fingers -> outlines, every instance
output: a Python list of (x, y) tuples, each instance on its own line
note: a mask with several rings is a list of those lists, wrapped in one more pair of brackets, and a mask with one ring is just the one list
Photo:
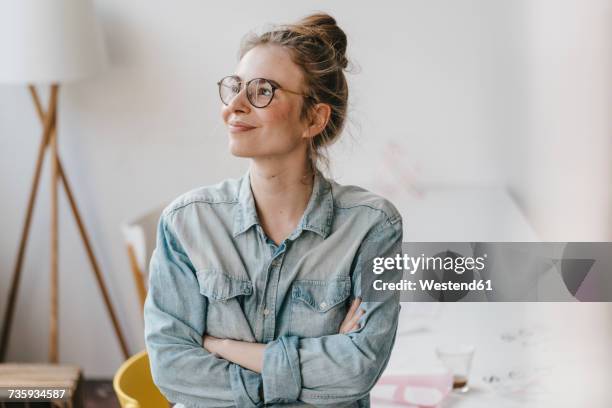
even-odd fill
[(361, 300), (360, 298), (355, 298), (351, 304), (351, 306), (348, 311), (341, 325), (341, 327), (345, 326), (348, 321), (350, 320), (357, 309), (359, 307)]
[(347, 313), (347, 317), (349, 317), (353, 315), (358, 308), (361, 303), (361, 298), (358, 297), (354, 299), (348, 312)]
[(363, 309), (358, 309), (361, 304), (361, 298), (356, 298), (352, 303), (350, 308), (347, 314), (340, 327), (339, 333), (344, 334), (359, 328), (358, 320), (366, 313)]
[(358, 329), (360, 328), (359, 320), (365, 313), (366, 312), (362, 309), (358, 309), (360, 310), (352, 316), (351, 319), (346, 322), (342, 327), (340, 331), (340, 333), (345, 334)]
[(358, 326), (358, 323), (360, 319), (365, 313), (365, 312), (363, 309), (359, 309), (348, 322), (347, 325), (347, 326), (351, 327)]
[(351, 304), (351, 305), (347, 313), (340, 326), (342, 328), (347, 322), (350, 318), (354, 312), (355, 306), (357, 299), (355, 299)]

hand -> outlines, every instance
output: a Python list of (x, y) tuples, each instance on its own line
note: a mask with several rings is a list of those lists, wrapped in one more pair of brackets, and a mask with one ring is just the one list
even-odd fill
[(339, 332), (341, 334), (345, 334), (360, 328), (359, 320), (365, 313), (364, 309), (359, 309), (361, 302), (361, 298), (355, 298), (347, 314), (340, 327)]
[(222, 344), (223, 339), (217, 338), (209, 335), (205, 335), (203, 339), (203, 347), (212, 354), (216, 356), (219, 356), (219, 351), (220, 347)]
[(261, 373), (263, 369), (263, 360), (266, 344), (262, 343), (249, 342), (230, 339), (219, 338), (204, 334), (202, 346), (211, 354), (217, 357), (239, 365), (257, 373)]

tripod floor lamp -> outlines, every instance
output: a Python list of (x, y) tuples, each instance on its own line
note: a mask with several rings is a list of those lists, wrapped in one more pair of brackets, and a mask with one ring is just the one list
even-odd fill
[[(51, 184), (51, 225), (50, 244), (51, 248), (50, 271), (51, 302), (50, 306), (49, 361), (57, 364), (59, 359), (58, 272), (58, 199), (60, 183), (65, 192), (113, 327), (124, 357), (129, 356), (126, 344), (115, 314), (85, 227), (58, 152), (57, 115), (60, 84), (81, 79), (94, 74), (105, 66), (106, 62), (103, 43), (95, 20), (92, 0), (1, 0), (0, 5), (0, 82), (19, 84), (28, 84), (35, 108), (43, 129), (35, 165), (35, 169), (17, 255), (2, 323), (0, 343), (0, 361), (5, 361), (28, 236), (42, 168), (46, 153), (50, 156)], [(50, 85), (49, 102), (45, 112), (34, 84)]]

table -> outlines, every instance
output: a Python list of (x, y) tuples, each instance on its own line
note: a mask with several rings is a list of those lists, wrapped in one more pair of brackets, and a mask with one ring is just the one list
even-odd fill
[[(507, 408), (573, 407), (612, 408), (612, 345), (612, 303), (558, 303), (403, 303), (397, 340), (386, 372), (409, 369), (416, 372), (440, 365), (435, 355), (435, 346), (452, 342), (472, 344), (476, 347), (469, 383), (472, 389), (465, 394), (451, 393), (440, 407), (447, 408), (477, 408), (484, 407)], [(390, 391), (377, 386), (372, 392), (372, 397), (390, 398)], [(399, 406), (372, 399), (373, 408), (390, 408)]]

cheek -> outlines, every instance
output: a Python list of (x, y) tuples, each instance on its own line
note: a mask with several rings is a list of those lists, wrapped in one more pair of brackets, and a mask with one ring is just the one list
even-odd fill
[(262, 113), (261, 118), (263, 124), (272, 132), (276, 133), (276, 131), (282, 132), (286, 138), (288, 132), (293, 134), (299, 131), (300, 122), (299, 121), (299, 112), (296, 112), (295, 108), (286, 107), (288, 108), (270, 110)]

